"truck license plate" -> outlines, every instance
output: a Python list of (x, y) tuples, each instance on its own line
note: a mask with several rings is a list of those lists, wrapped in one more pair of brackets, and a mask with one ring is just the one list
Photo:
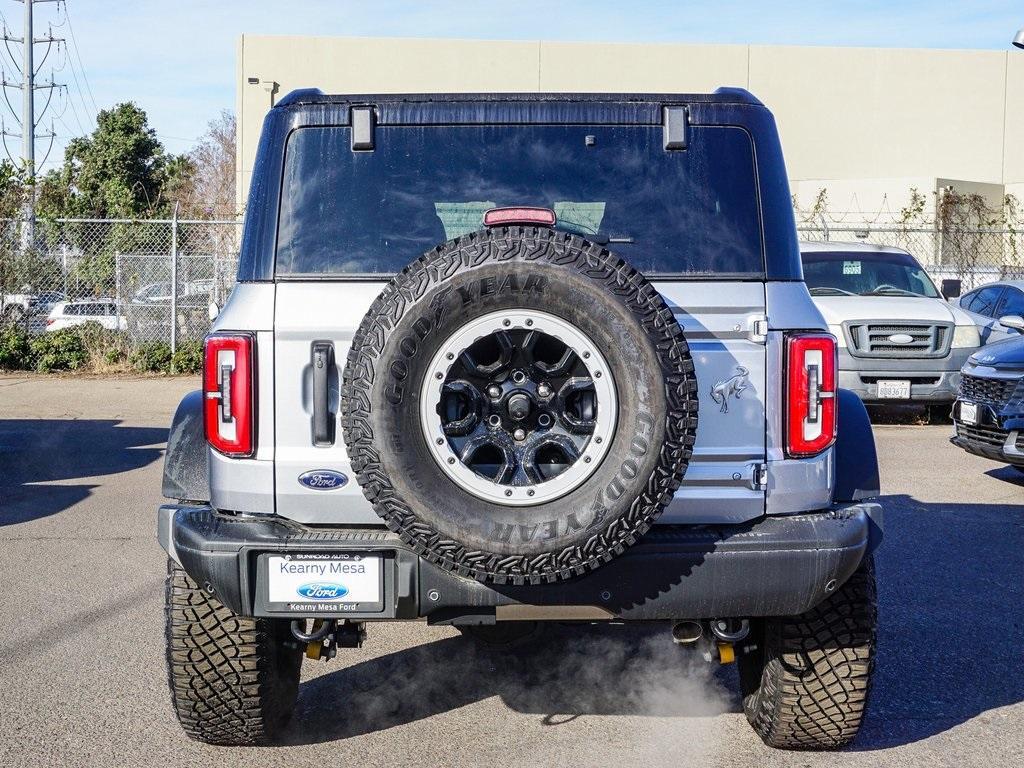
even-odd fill
[(960, 402), (960, 419), (964, 424), (971, 425), (978, 425), (978, 408), (977, 404), (963, 401)]
[(272, 603), (344, 604), (349, 603), (378, 603), (381, 599), (381, 558), (373, 555), (363, 555), (356, 557), (343, 557), (327, 555), (308, 555), (278, 556), (268, 557), (268, 600)]
[(909, 400), (911, 395), (911, 385), (909, 380), (879, 380), (877, 387), (877, 395), (879, 399), (892, 399)]

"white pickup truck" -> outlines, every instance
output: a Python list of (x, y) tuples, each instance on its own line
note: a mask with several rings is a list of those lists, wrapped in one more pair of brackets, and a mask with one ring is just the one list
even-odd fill
[(800, 244), (805, 279), (811, 295), (839, 343), (839, 386), (856, 392), (864, 402), (892, 401), (921, 403), (946, 413), (957, 395), (963, 363), (982, 345), (978, 326), (969, 313), (945, 301), (924, 269), (910, 253), (898, 248), (843, 242), (805, 243)]

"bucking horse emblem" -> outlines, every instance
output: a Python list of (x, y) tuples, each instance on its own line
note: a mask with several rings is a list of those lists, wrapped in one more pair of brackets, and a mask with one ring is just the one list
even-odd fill
[(715, 403), (720, 405), (720, 413), (728, 413), (729, 397), (740, 398), (740, 394), (749, 386), (749, 370), (742, 366), (736, 366), (736, 373), (728, 379), (717, 383), (712, 387), (710, 394)]

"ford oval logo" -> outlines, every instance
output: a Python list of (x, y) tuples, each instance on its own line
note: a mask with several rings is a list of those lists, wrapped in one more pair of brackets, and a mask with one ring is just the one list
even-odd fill
[(910, 335), (901, 333), (897, 333), (888, 336), (888, 341), (895, 344), (904, 345), (912, 343), (915, 339)]
[(348, 478), (345, 474), (332, 470), (322, 469), (309, 471), (304, 473), (299, 476), (298, 481), (303, 485), (308, 488), (316, 490), (331, 490), (343, 487), (348, 482)]
[(296, 593), (302, 597), (311, 600), (326, 600), (337, 599), (345, 596), (349, 590), (344, 586), (340, 584), (331, 582), (314, 582), (305, 584), (296, 587)]

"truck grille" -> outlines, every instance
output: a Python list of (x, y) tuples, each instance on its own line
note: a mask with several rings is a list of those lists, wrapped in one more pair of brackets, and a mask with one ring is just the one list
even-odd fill
[[(889, 358), (940, 358), (947, 356), (951, 344), (953, 327), (951, 323), (918, 323), (895, 321), (888, 323), (847, 323), (851, 354), (860, 357)], [(901, 344), (891, 341), (889, 336), (904, 335), (911, 337), (910, 343)]]
[(957, 436), (967, 441), (991, 447), (1002, 448), (1008, 436), (1008, 432), (994, 427), (978, 426), (970, 426), (958, 422), (956, 425)]
[(1008, 379), (980, 377), (964, 373), (961, 380), (960, 393), (961, 398), (973, 402), (988, 404), (999, 408), (1007, 404), (1015, 395), (1020, 379)]

